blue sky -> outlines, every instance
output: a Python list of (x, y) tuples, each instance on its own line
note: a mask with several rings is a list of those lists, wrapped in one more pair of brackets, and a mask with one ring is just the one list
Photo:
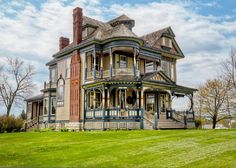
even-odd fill
[(34, 80), (37, 85), (37, 89), (35, 89), (35, 94), (39, 93), (39, 89), (43, 87), (43, 82), (48, 80), (48, 72), (45, 63), (49, 61), (54, 53), (58, 51), (58, 40), (60, 36), (68, 36), (72, 41), (72, 10), (77, 6), (82, 7), (85, 15), (104, 21), (107, 21), (122, 14), (126, 14), (131, 18), (135, 19), (135, 24), (134, 32), (140, 36), (171, 25), (176, 37), (177, 42), (185, 54), (185, 58), (179, 61), (177, 66), (178, 76), (178, 83), (187, 86), (196, 87), (206, 80), (215, 76), (219, 73), (219, 65), (229, 54), (231, 47), (236, 47), (236, 0), (217, 0), (213, 1), (199, 0), (175, 0), (171, 1), (165, 0), (160, 1), (146, 0), (49, 0), (0, 0), (0, 63), (4, 63), (7, 57), (17, 56), (23, 59), (27, 63), (33, 64), (36, 68), (36, 75)]

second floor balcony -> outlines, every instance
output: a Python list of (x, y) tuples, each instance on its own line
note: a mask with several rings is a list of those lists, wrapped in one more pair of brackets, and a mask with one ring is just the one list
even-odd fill
[(103, 53), (92, 51), (94, 52), (90, 52), (86, 53), (85, 61), (84, 63), (85, 67), (84, 72), (84, 80), (86, 81), (90, 81), (103, 78), (106, 78), (118, 76), (132, 76), (135, 78), (140, 77), (140, 75), (145, 73), (145, 68), (147, 73), (156, 71), (159, 64), (160, 63), (158, 59), (153, 61), (149, 62), (145, 65), (145, 61), (144, 59), (140, 59), (139, 56), (138, 52), (136, 48), (126, 47), (118, 47), (105, 51), (103, 51)]

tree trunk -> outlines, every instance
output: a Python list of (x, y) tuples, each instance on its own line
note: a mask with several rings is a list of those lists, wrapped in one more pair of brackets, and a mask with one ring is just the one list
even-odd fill
[(211, 118), (213, 119), (213, 122), (212, 129), (215, 129), (216, 125), (217, 122), (216, 117)]
[(12, 104), (8, 104), (7, 109), (7, 117), (10, 116), (11, 108), (12, 108)]

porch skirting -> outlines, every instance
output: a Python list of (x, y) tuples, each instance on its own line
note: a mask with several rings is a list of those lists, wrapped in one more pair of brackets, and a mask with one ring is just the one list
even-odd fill
[(140, 122), (135, 122), (131, 121), (129, 122), (119, 121), (101, 122), (103, 121), (99, 122), (99, 121), (97, 122), (85, 122), (85, 124), (84, 129), (87, 130), (131, 130), (140, 129)]

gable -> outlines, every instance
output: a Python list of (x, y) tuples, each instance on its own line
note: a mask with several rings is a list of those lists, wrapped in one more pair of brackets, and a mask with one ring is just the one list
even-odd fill
[[(167, 28), (162, 29), (158, 31), (145, 35), (141, 37), (145, 42), (145, 45), (148, 47), (152, 47), (150, 48), (157, 49), (163, 51), (163, 53), (166, 53), (178, 56), (179, 57), (184, 57), (183, 53), (177, 43), (175, 39), (175, 35), (172, 30), (171, 27), (167, 27)], [(164, 42), (168, 39), (170, 39), (168, 43)], [(167, 44), (169, 45), (166, 45)]]
[(166, 80), (159, 74), (156, 74), (149, 79), (151, 80), (157, 81), (166, 82)]
[(175, 85), (175, 82), (171, 80), (168, 76), (163, 73), (165, 72), (159, 71), (155, 72), (154, 72), (143, 77), (143, 80), (148, 81), (155, 82), (159, 82), (171, 85)]

